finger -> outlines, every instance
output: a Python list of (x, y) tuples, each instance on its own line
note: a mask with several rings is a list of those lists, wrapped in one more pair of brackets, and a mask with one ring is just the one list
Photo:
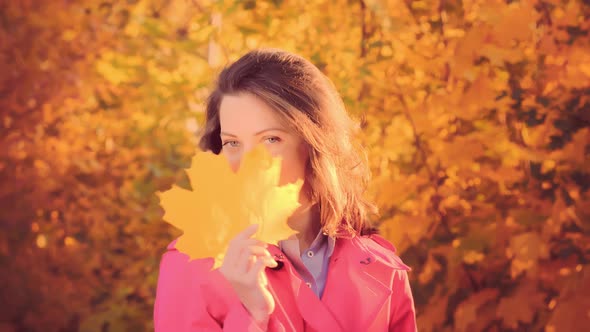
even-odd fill
[(266, 266), (275, 267), (279, 264), (273, 259), (273, 258), (268, 250), (262, 247), (258, 246), (249, 246), (241, 251), (239, 256), (234, 265), (237, 271), (241, 273), (247, 273), (251, 269), (254, 264), (256, 260), (260, 259), (264, 260)]
[(240, 248), (230, 243), (230, 244), (226, 250), (226, 252), (224, 258), (224, 264), (225, 264), (232, 267), (234, 269), (238, 258), (241, 253)]
[(248, 262), (246, 270), (243, 272), (249, 271), (255, 264), (255, 263), (260, 259), (255, 256), (252, 255), (248, 257)]
[(268, 279), (266, 273), (261, 273), (257, 276), (259, 276), (259, 280), (260, 284), (264, 286), (264, 287), (268, 286)]
[(243, 273), (245, 274), (248, 270), (249, 265), (250, 263), (249, 261), (251, 257), (255, 257), (247, 250), (242, 250), (236, 258), (234, 265), (238, 273)]
[(264, 259), (258, 259), (254, 264), (250, 270), (248, 272), (245, 277), (247, 280), (251, 280), (258, 281), (259, 275), (263, 271), (266, 266), (266, 263)]
[(258, 229), (259, 225), (257, 224), (253, 224), (251, 225), (250, 225), (245, 229), (237, 235), (236, 235), (234, 239), (236, 242), (240, 242), (249, 238), (255, 234)]
[(263, 257), (271, 257), (271, 255), (269, 251), (264, 247), (263, 247), (256, 245), (249, 245), (251, 246), (247, 246), (244, 250), (246, 250), (250, 252), (250, 254)]
[(268, 247), (268, 244), (262, 241), (255, 238), (248, 238), (241, 243), (244, 245), (255, 245), (260, 246), (266, 248)]
[(265, 257), (263, 258), (265, 261), (265, 266), (267, 267), (274, 268), (278, 266), (278, 263), (274, 258), (270, 257)]
[[(263, 265), (263, 267), (267, 267), (274, 268), (278, 266), (278, 262), (271, 256), (267, 256), (265, 255), (263, 256), (256, 256), (257, 260), (258, 261), (262, 261)], [(253, 268), (250, 265), (248, 272)]]
[[(257, 241), (253, 244), (245, 245), (240, 247), (239, 251), (239, 255), (240, 255), (244, 252), (250, 253), (251, 255), (262, 256), (271, 256), (269, 251), (266, 248), (266, 244), (259, 244)], [(253, 242), (249, 242), (247, 243), (251, 243)]]
[[(250, 241), (246, 243), (256, 243), (240, 248), (239, 252), (236, 247), (235, 247), (228, 251), (224, 260), (227, 265), (245, 272), (250, 269), (250, 265), (243, 263), (248, 260), (249, 256), (272, 257), (270, 253), (266, 248), (266, 243), (259, 241)], [(227, 256), (232, 255), (229, 257)]]
[[(230, 241), (229, 245), (226, 251), (226, 257), (228, 257), (234, 264), (244, 247), (252, 245), (256, 245), (261, 246), (267, 248), (268, 244), (264, 242), (254, 238), (241, 238), (240, 236), (243, 232)], [(256, 226), (255, 224), (250, 226)]]
[(247, 277), (246, 275), (247, 280), (254, 280), (258, 281), (261, 276), (261, 274), (264, 274), (264, 271), (266, 267), (276, 267), (277, 263), (274, 259), (270, 258), (271, 259), (263, 258), (259, 258), (248, 272)]
[[(273, 258), (268, 250), (265, 249), (260, 247), (252, 247), (250, 248), (252, 256), (253, 255), (257, 257), (256, 258), (260, 260), (264, 260), (265, 266), (269, 267), (274, 268), (278, 266), (278, 262)], [(249, 269), (253, 266), (249, 264), (248, 269)]]

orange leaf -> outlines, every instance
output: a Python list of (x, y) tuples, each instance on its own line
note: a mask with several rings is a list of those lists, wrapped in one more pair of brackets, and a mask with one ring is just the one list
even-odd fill
[(501, 299), (497, 309), (497, 316), (503, 319), (504, 325), (512, 329), (517, 329), (519, 322), (526, 324), (530, 324), (531, 323), (535, 313), (543, 306), (543, 294), (537, 288), (535, 283), (529, 280), (529, 281), (521, 283), (513, 295)]
[(280, 176), (280, 159), (272, 158), (263, 147), (258, 147), (245, 156), (238, 172), (233, 172), (224, 156), (199, 151), (192, 160), (192, 165), (187, 171), (193, 191), (187, 190), (176, 186), (163, 193), (159, 193), (161, 204), (165, 211), (164, 220), (185, 232), (177, 242), (176, 248), (191, 258), (215, 257), (217, 265), (222, 258), (229, 241), (250, 224), (260, 224), (256, 237), (260, 240), (271, 243), (287, 238), (295, 232), (287, 226), (286, 220), (299, 205), (298, 198), (301, 182), (278, 187)]
[(490, 302), (494, 301), (497, 297), (499, 290), (488, 288), (472, 295), (460, 304), (458, 306), (454, 316), (455, 320), (456, 331), (475, 331), (480, 329), (475, 328), (475, 325), (480, 325), (487, 320), (491, 320), (491, 317), (483, 317), (480, 312), (483, 307)]

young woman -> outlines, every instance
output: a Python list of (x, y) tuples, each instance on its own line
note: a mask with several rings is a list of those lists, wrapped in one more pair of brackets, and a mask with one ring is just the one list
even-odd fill
[(161, 262), (154, 312), (156, 332), (215, 331), (416, 331), (414, 304), (407, 276), (408, 267), (402, 263), (391, 244), (373, 232), (366, 218), (374, 206), (362, 198), (369, 175), (364, 154), (353, 143), (354, 122), (347, 115), (341, 99), (328, 79), (310, 62), (296, 55), (277, 50), (256, 50), (247, 54), (221, 72), (215, 89), (208, 100), (205, 130), (200, 142), (201, 149), (224, 154), (232, 167), (236, 170), (243, 155), (258, 144), (264, 144), (273, 155), (282, 157), (281, 183), (290, 183), (302, 178), (304, 182), (299, 199), (301, 206), (287, 221), (297, 235), (279, 242), (278, 246), (263, 243), (253, 238), (257, 226), (249, 226), (231, 241), (221, 267), (211, 270), (213, 259), (201, 259), (188, 262), (188, 257), (175, 249), (175, 240), (170, 244)]

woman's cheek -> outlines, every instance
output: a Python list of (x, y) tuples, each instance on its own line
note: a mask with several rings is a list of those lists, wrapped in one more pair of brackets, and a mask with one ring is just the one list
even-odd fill
[(293, 158), (288, 156), (284, 156), (282, 163), (281, 176), (280, 185), (286, 185), (284, 184), (294, 183), (301, 179), (302, 181), (305, 177), (305, 165), (301, 159), (297, 158)]
[(226, 158), (233, 172), (237, 172), (237, 171), (239, 168), (240, 162), (240, 158), (238, 154), (234, 154), (230, 153), (224, 151), (224, 155)]
[(281, 149), (279, 144), (266, 144), (267, 151), (274, 157), (284, 157)]
[(290, 167), (284, 160), (282, 164), (281, 175), (279, 183), (280, 186), (295, 182), (294, 181), (293, 176)]

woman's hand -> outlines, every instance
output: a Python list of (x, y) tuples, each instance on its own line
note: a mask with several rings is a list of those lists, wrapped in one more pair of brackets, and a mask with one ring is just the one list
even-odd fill
[(219, 271), (230, 282), (242, 303), (256, 321), (261, 324), (266, 323), (275, 306), (274, 300), (267, 287), (268, 281), (264, 271), (265, 267), (276, 267), (277, 263), (272, 257), (266, 248), (266, 244), (258, 240), (251, 238), (258, 229), (258, 225), (251, 225), (231, 240)]

